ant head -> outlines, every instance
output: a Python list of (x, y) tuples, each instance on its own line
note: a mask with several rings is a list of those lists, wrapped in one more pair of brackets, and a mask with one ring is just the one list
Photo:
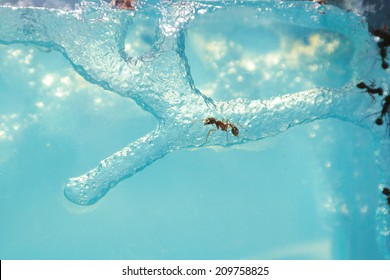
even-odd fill
[(383, 61), (382, 64), (382, 68), (385, 69), (389, 68), (389, 64), (387, 62)]
[(383, 194), (387, 196), (390, 196), (390, 190), (388, 188), (384, 188), (382, 191)]
[(378, 117), (375, 122), (376, 124), (380, 126), (383, 125), (383, 121), (382, 117)]
[(231, 125), (231, 131), (234, 136), (238, 136), (239, 135), (239, 131), (237, 127), (232, 124)]
[(363, 82), (361, 82), (359, 83), (355, 86), (361, 89), (365, 89), (367, 87), (365, 83)]
[(383, 89), (381, 88), (376, 89), (378, 90), (378, 94), (381, 95), (383, 95)]
[(216, 123), (216, 119), (212, 117), (208, 117), (210, 118), (206, 118), (204, 121), (204, 125), (215, 124)]

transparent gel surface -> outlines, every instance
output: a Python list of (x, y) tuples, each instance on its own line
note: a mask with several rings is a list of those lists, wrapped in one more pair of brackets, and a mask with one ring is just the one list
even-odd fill
[[(85, 1), (64, 7), (17, 7), (1, 2), (0, 11), (0, 213), (2, 224), (0, 235), (0, 259), (383, 259), (390, 258), (389, 208), (381, 191), (389, 182), (389, 139), (387, 125), (377, 126), (374, 122), (382, 108), (382, 97), (373, 98), (355, 85), (361, 81), (377, 83), (388, 96), (388, 71), (381, 68), (375, 39), (370, 35), (364, 17), (334, 6), (302, 1), (221, 1), (179, 2), (139, 1), (134, 12), (112, 9), (107, 2)], [(203, 120), (209, 117), (228, 120), (239, 129), (238, 137), (220, 130), (208, 133), (213, 127), (204, 125)]]

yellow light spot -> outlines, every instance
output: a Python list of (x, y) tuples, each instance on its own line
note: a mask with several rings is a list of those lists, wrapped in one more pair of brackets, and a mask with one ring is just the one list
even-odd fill
[(58, 88), (57, 88), (54, 94), (56, 97), (63, 98), (69, 96), (69, 92), (64, 90), (64, 89), (60, 87)]
[(219, 60), (225, 56), (227, 52), (227, 48), (226, 41), (225, 39), (222, 39), (218, 40), (214, 40), (207, 44), (206, 49), (212, 56), (214, 59)]
[(205, 85), (201, 88), (201, 92), (206, 95), (208, 96), (212, 96), (215, 95), (218, 85), (218, 82), (212, 82), (214, 83), (209, 83)]
[(335, 40), (331, 42), (325, 45), (327, 46), (325, 48), (327, 53), (330, 54), (334, 52), (339, 46), (340, 42), (337, 40)]
[(247, 58), (243, 58), (240, 62), (240, 64), (239, 62), (240, 67), (249, 72), (252, 72), (256, 70), (256, 65), (254, 61), (252, 60), (254, 59)]
[(309, 65), (308, 67), (311, 72), (314, 72), (318, 71), (318, 67), (319, 68), (317, 64), (312, 64), (314, 65)]
[(318, 130), (320, 127), (320, 125), (318, 124), (313, 124), (312, 128), (315, 130)]
[(275, 65), (278, 65), (281, 59), (281, 54), (279, 53), (271, 53), (266, 55), (264, 60), (266, 65), (269, 67), (271, 67)]
[(38, 102), (34, 104), (39, 108), (43, 108), (44, 107), (44, 103), (42, 102)]
[(235, 74), (236, 73), (236, 69), (232, 67), (228, 69), (228, 74)]
[(18, 57), (22, 54), (22, 51), (19, 49), (15, 49), (17, 50), (10, 50), (7, 52), (9, 56), (17, 58)]
[(50, 87), (52, 85), (54, 81), (54, 77), (52, 75), (48, 74), (44, 76), (42, 80), (42, 82), (45, 86)]
[(96, 103), (97, 105), (102, 103), (102, 99), (100, 98), (95, 98), (94, 101), (95, 105)]
[(19, 60), (19, 63), (22, 63), (27, 65), (31, 64), (32, 58), (33, 58), (33, 54), (31, 53), (30, 53), (23, 58)]
[(71, 80), (69, 76), (64, 76), (66, 77), (62, 77), (60, 80), (61, 83), (66, 85), (70, 85), (71, 84)]
[(134, 50), (131, 44), (127, 43), (125, 45), (125, 51), (128, 53), (130, 53), (134, 51)]
[(263, 72), (263, 76), (266, 81), (267, 79), (267, 81), (271, 79), (271, 74), (268, 72)]
[(294, 80), (295, 83), (300, 83), (301, 81), (301, 77), (295, 77)]

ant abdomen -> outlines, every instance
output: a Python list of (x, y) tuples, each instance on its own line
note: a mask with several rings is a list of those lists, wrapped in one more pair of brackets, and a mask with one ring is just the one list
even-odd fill
[(239, 135), (239, 131), (237, 127), (233, 125), (231, 125), (231, 131), (234, 136), (238, 136)]
[(383, 119), (380, 117), (378, 117), (375, 122), (376, 124), (380, 126), (383, 125)]

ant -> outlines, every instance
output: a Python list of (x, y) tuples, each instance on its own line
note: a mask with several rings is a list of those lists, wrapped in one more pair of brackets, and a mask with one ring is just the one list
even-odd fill
[(369, 31), (373, 34), (373, 35), (382, 39), (382, 41), (380, 42), (378, 42), (378, 47), (385, 47), (390, 46), (390, 34), (388, 33), (388, 29), (387, 25), (383, 25), (385, 26), (381, 29), (373, 29)]
[(239, 134), (239, 130), (232, 122), (227, 119), (226, 118), (226, 122), (223, 118), (222, 121), (219, 120), (213, 117), (209, 117), (204, 120), (204, 125), (215, 125), (216, 127), (216, 129), (210, 129), (208, 133), (206, 139), (206, 143), (211, 132), (214, 132), (219, 129), (226, 132), (226, 137), (228, 142), (228, 131), (229, 127), (231, 128), (231, 132), (234, 136), (238, 136)]
[(326, 4), (327, 1), (325, 0), (311, 0), (309, 1), (316, 2), (321, 5), (324, 4)]
[(390, 191), (389, 189), (385, 187), (382, 191), (382, 192), (386, 197), (387, 195), (387, 203), (390, 207)]
[(380, 38), (382, 40), (377, 43), (378, 47), (380, 50), (380, 54), (382, 61), (382, 68), (385, 69), (389, 68), (389, 64), (386, 61), (387, 56), (387, 52), (386, 47), (390, 46), (390, 34), (386, 31), (388, 31), (388, 29), (386, 25), (381, 29), (373, 29), (369, 31), (375, 36)]
[(383, 95), (383, 89), (381, 87), (375, 88), (374, 89), (375, 83), (373, 82), (372, 81), (369, 87), (366, 83), (362, 82), (360, 82), (355, 86), (361, 89), (365, 89), (366, 92), (371, 96), (374, 101), (375, 99), (374, 94), (377, 94), (381, 96)]
[(376, 124), (380, 126), (383, 125), (383, 118), (388, 111), (389, 113), (390, 103), (390, 97), (389, 95), (385, 97), (382, 102), (382, 109), (380, 115), (375, 121)]
[(113, 6), (117, 7), (118, 9), (133, 10), (134, 10), (135, 2), (137, 1), (133, 0), (112, 0), (110, 4)]
[(381, 47), (380, 50), (380, 54), (382, 61), (382, 67), (383, 69), (387, 69), (389, 66), (389, 65), (385, 60), (387, 56), (387, 51), (385, 47)]

